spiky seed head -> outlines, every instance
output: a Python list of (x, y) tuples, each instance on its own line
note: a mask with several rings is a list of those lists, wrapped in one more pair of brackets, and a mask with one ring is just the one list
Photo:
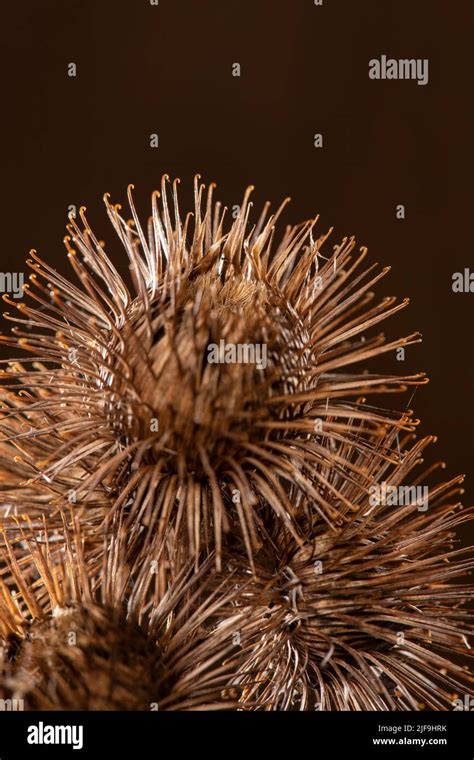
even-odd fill
[[(25, 637), (25, 619), (44, 633), (38, 657), (46, 649), (45, 620), (52, 624), (57, 656), (61, 651), (57, 637), (64, 620), (54, 615), (56, 588), (49, 567), (80, 567), (84, 582), (66, 593), (68, 612), (108, 650), (120, 639), (115, 621), (121, 620), (125, 639), (134, 624), (146, 642), (154, 641), (150, 662), (165, 708), (238, 705), (246, 709), (370, 709), (449, 708), (450, 690), (470, 689), (470, 677), (455, 659), (468, 651), (469, 617), (464, 605), (473, 591), (457, 582), (473, 565), (454, 544), (454, 529), (472, 514), (458, 503), (461, 477), (431, 486), (428, 512), (411, 503), (395, 509), (370, 501), (372, 489), (430, 483), (434, 466), (413, 475), (431, 438), (414, 441), (416, 424), (408, 405), (400, 414), (367, 404), (366, 395), (402, 391), (427, 381), (423, 375), (368, 374), (364, 365), (373, 358), (419, 341), (418, 333), (390, 343), (372, 329), (407, 304), (390, 298), (374, 303), (373, 285), (389, 270), (359, 269), (367, 253), (348, 237), (328, 252), (327, 234), (316, 236), (314, 219), (286, 230), (275, 244), (276, 223), (285, 203), (267, 220), (268, 204), (252, 227), (248, 189), (235, 222), (226, 226), (225, 213), (196, 177), (194, 215), (180, 216), (176, 180), (169, 199), (166, 175), (143, 230), (128, 189), (133, 220), (127, 222), (105, 196), (108, 215), (130, 260), (131, 290), (90, 228), (82, 208), (79, 223), (71, 218), (65, 247), (80, 284), (71, 284), (32, 252), (32, 280), (25, 303), (9, 302), (20, 311), (13, 334), (2, 341), (32, 353), (32, 361), (10, 361), (3, 375), (0, 456), (0, 488), (7, 578), (0, 618), (2, 637)], [(72, 524), (81, 537), (68, 561), (51, 548), (40, 562), (20, 524), (24, 516), (33, 531), (68, 537)], [(164, 641), (174, 653), (171, 683), (161, 680)]]

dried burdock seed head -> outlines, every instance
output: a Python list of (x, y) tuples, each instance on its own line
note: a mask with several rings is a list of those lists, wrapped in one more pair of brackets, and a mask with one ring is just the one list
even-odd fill
[[(86, 562), (83, 539), (77, 520), (63, 516), (62, 538), (44, 528), (39, 534), (28, 520), (18, 522), (14, 539), (3, 533), (3, 568), (0, 579), (0, 694), (3, 699), (23, 699), (26, 709), (148, 710), (231, 709), (237, 706), (242, 690), (228, 687), (234, 672), (228, 657), (235, 649), (232, 633), (244, 623), (238, 613), (231, 614), (217, 629), (219, 608), (230, 604), (235, 591), (225, 582), (216, 585), (211, 568), (215, 565), (213, 556), (203, 562), (197, 574), (191, 565), (177, 573), (161, 600), (157, 600), (158, 581), (154, 566), (130, 568), (125, 560), (127, 550), (125, 536), (116, 525), (103, 535), (107, 548), (102, 567)], [(16, 559), (17, 550), (21, 548), (21, 560)]]
[[(418, 333), (390, 343), (372, 328), (405, 305), (389, 297), (375, 304), (372, 289), (388, 270), (360, 269), (367, 250), (356, 251), (352, 237), (327, 251), (329, 234), (315, 235), (316, 219), (287, 229), (276, 243), (275, 226), (284, 204), (267, 220), (268, 203), (255, 224), (250, 222), (249, 188), (235, 220), (227, 226), (222, 208), (195, 178), (195, 212), (181, 218), (175, 180), (170, 199), (165, 176), (145, 229), (141, 227), (129, 190), (132, 221), (126, 221), (105, 197), (108, 214), (130, 261), (132, 293), (80, 210), (80, 223), (71, 218), (65, 245), (79, 284), (69, 282), (32, 252), (32, 283), (18, 308), (13, 335), (1, 340), (31, 353), (31, 361), (6, 361), (1, 390), (0, 490), (4, 559), (0, 630), (4, 643), (3, 688), (30, 696), (32, 706), (71, 706), (71, 684), (78, 678), (85, 706), (138, 707), (148, 699), (164, 709), (228, 708), (259, 709), (448, 709), (457, 695), (471, 691), (472, 681), (465, 667), (471, 618), (464, 605), (473, 595), (463, 580), (473, 564), (456, 544), (455, 529), (473, 514), (458, 503), (462, 476), (439, 484), (432, 479), (436, 464), (418, 473), (429, 438), (417, 441), (411, 409), (396, 413), (367, 403), (368, 394), (398, 392), (425, 382), (423, 374), (401, 377), (366, 372), (367, 361), (419, 341)], [(62, 638), (70, 616), (80, 633), (74, 649), (65, 649)], [(42, 683), (18, 687), (31, 661), (37, 663)], [(142, 690), (127, 703), (126, 691), (133, 678), (143, 678)], [(85, 695), (97, 672), (100, 685), (96, 703)], [(134, 650), (133, 664), (122, 655), (128, 646)]]
[[(323, 256), (329, 233), (315, 236), (316, 219), (286, 229), (278, 244), (274, 242), (275, 225), (286, 202), (267, 220), (268, 203), (255, 224), (250, 224), (250, 187), (231, 226), (225, 226), (225, 211), (213, 199), (213, 184), (206, 193), (196, 176), (194, 213), (180, 218), (176, 180), (169, 201), (166, 175), (160, 193), (153, 194), (152, 214), (144, 231), (128, 191), (133, 220), (126, 222), (105, 196), (108, 215), (128, 255), (135, 294), (131, 293), (80, 210), (81, 225), (71, 218), (65, 243), (80, 286), (67, 281), (32, 252), (32, 275), (24, 303), (5, 299), (21, 313), (5, 317), (17, 323), (13, 336), (2, 341), (34, 355), (29, 363), (9, 362), (4, 372), (0, 487), (4, 514), (53, 514), (72, 502), (92, 521), (104, 513), (127, 505), (131, 536), (146, 528), (164, 541), (169, 531), (184, 536), (187, 555), (197, 557), (203, 546), (216, 549), (216, 564), (220, 568), (223, 534), (241, 531), (250, 561), (262, 540), (261, 511), (268, 508), (302, 546), (305, 540), (294, 504), (298, 494), (332, 530), (340, 521), (341, 493), (337, 485), (330, 485), (331, 499), (323, 498), (329, 469), (334, 482), (363, 475), (366, 485), (377, 482), (379, 473), (396, 455), (380, 442), (387, 429), (397, 433), (414, 427), (409, 411), (396, 415), (361, 404), (361, 394), (402, 390), (409, 384), (424, 383), (424, 376), (368, 375), (360, 365), (373, 357), (420, 340), (417, 333), (386, 345), (383, 335), (365, 334), (405, 305), (389, 297), (374, 305), (372, 288), (389, 269), (376, 273), (373, 266), (359, 272), (366, 250), (355, 253), (355, 240), (346, 238)], [(307, 475), (297, 470), (295, 462), (307, 462)]]
[[(430, 488), (428, 510), (421, 502), (395, 506), (383, 503), (347, 513), (343, 528), (332, 534), (322, 523), (305, 525), (312, 538), (303, 549), (274, 520), (263, 548), (255, 554), (256, 575), (249, 583), (250, 569), (242, 545), (224, 559), (225, 569), (232, 569), (234, 585), (243, 587), (232, 601), (232, 607), (219, 612), (223, 617), (240, 611), (245, 621), (239, 632), (240, 648), (234, 659), (236, 676), (231, 684), (242, 689), (241, 705), (245, 709), (280, 710), (416, 710), (421, 709), (450, 710), (456, 696), (473, 693), (474, 680), (466, 662), (472, 661), (469, 640), (472, 633), (472, 614), (466, 608), (474, 593), (465, 580), (474, 563), (467, 550), (456, 546), (455, 530), (471, 516), (456, 501), (459, 479)], [(416, 483), (421, 474), (409, 472), (416, 466), (417, 456), (407, 456), (405, 482)], [(388, 482), (396, 483), (396, 472)]]

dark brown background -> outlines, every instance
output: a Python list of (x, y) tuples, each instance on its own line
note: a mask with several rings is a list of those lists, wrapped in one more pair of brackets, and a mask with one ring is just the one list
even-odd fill
[[(123, 201), (128, 182), (135, 182), (138, 207), (144, 212), (163, 171), (182, 178), (183, 208), (190, 197), (190, 183), (195, 171), (218, 183), (218, 195), (228, 204), (238, 203), (248, 182), (256, 185), (255, 202), (293, 197), (285, 220), (295, 222), (321, 212), (320, 231), (334, 224), (335, 238), (354, 233), (369, 249), (370, 260), (394, 266), (379, 292), (413, 299), (409, 308), (386, 326), (390, 337), (420, 329), (424, 344), (408, 349), (405, 364), (387, 358), (386, 367), (399, 372), (426, 370), (433, 380), (415, 395), (415, 412), (424, 419), (421, 431), (440, 435), (431, 455), (448, 460), (447, 474), (467, 473), (466, 501), (474, 501), (474, 474), (472, 464), (474, 294), (452, 294), (451, 274), (472, 265), (472, 125), (467, 107), (472, 96), (472, 14), (468, 4), (427, 0), (324, 0), (323, 7), (315, 7), (312, 0), (163, 0), (154, 8), (145, 0), (24, 0), (2, 6), (2, 169), (3, 179), (1, 271), (20, 271), (31, 246), (65, 272), (62, 239), (68, 204), (87, 205), (91, 222), (105, 240), (116, 244), (102, 206), (102, 192), (110, 191), (114, 201)], [(429, 58), (429, 85), (420, 87), (415, 81), (370, 81), (367, 61), (383, 54), (397, 58)], [(313, 148), (313, 134), (323, 133), (324, 149)], [(395, 205), (406, 205), (406, 220), (396, 220)], [(67, 77), (67, 63), (77, 63), (77, 79)], [(242, 65), (240, 80), (230, 75), (233, 61)], [(149, 135), (159, 133), (159, 149), (149, 147)], [(402, 400), (389, 396), (389, 402), (404, 404)]]

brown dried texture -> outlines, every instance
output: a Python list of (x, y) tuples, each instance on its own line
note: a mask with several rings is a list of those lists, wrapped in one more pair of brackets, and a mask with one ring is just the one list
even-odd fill
[[(156, 574), (148, 566), (131, 573), (124, 560), (126, 541), (122, 530), (117, 526), (103, 536), (109, 548), (101, 568), (86, 561), (84, 543), (77, 520), (71, 519), (74, 529), (70, 528), (63, 514), (63, 538), (45, 529), (39, 535), (28, 520), (18, 524), (19, 537), (30, 563), (21, 568), (16, 560), (16, 545), (4, 534), (4, 566), (0, 588), (0, 610), (3, 644), (0, 654), (0, 699), (23, 699), (27, 710), (159, 710), (230, 709), (236, 707), (241, 690), (225, 691), (233, 672), (224, 660), (235, 649), (231, 638), (239, 615), (235, 613), (216, 630), (217, 610), (231, 600), (232, 594), (223, 582), (211, 590), (210, 558), (196, 574), (191, 567), (185, 568), (174, 578), (172, 586), (158, 603), (156, 596)], [(153, 604), (145, 604), (147, 596), (154, 600)]]
[(382, 508), (351, 516), (343, 530), (334, 536), (319, 527), (310, 529), (313, 538), (303, 550), (279, 528), (255, 557), (258, 578), (248, 585), (249, 569), (234, 550), (225, 568), (232, 569), (236, 585), (242, 582), (243, 590), (232, 603), (232, 612), (241, 611), (246, 624), (240, 629), (241, 650), (236, 659), (234, 686), (245, 687), (242, 703), (251, 709), (392, 710), (451, 709), (454, 698), (472, 693), (473, 680), (467, 665), (461, 665), (469, 651), (468, 637), (472, 632), (468, 614), (461, 606), (472, 597), (472, 586), (458, 582), (473, 567), (466, 551), (455, 547), (455, 529), (466, 517), (441, 496), (424, 515), (413, 506)]
[[(26, 588), (36, 582), (30, 547), (19, 541), (17, 518), (27, 514), (33, 530), (62, 531), (65, 507), (79, 520), (87, 571), (100, 588), (120, 588), (105, 605), (141, 624), (175, 596), (184, 575), (194, 566), (198, 588), (187, 614), (204, 615), (204, 640), (192, 644), (197, 683), (200, 661), (216, 663), (205, 700), (227, 708), (237, 699), (244, 709), (408, 709), (423, 706), (448, 710), (455, 693), (469, 691), (469, 675), (453, 661), (468, 650), (469, 618), (464, 606), (473, 590), (458, 582), (473, 565), (454, 545), (454, 530), (473, 514), (458, 503), (460, 477), (431, 487), (429, 508), (370, 506), (369, 495), (375, 486), (431, 483), (434, 468), (412, 475), (430, 438), (414, 442), (415, 421), (409, 408), (399, 413), (367, 405), (367, 394), (399, 392), (426, 382), (423, 374), (402, 377), (367, 373), (366, 361), (419, 341), (418, 333), (389, 343), (371, 329), (407, 304), (389, 297), (374, 305), (372, 287), (389, 269), (358, 271), (367, 251), (346, 238), (328, 256), (322, 254), (329, 234), (314, 237), (315, 219), (287, 229), (278, 245), (273, 244), (275, 223), (284, 205), (267, 221), (268, 203), (255, 226), (249, 226), (249, 188), (237, 217), (226, 233), (221, 208), (195, 179), (195, 212), (181, 221), (175, 181), (170, 212), (165, 176), (159, 206), (156, 192), (146, 233), (141, 229), (129, 191), (133, 222), (126, 222), (105, 197), (109, 216), (129, 257), (135, 295), (131, 294), (81, 212), (82, 227), (71, 218), (66, 246), (81, 287), (68, 282), (31, 252), (32, 282), (26, 303), (8, 302), (20, 310), (14, 335), (1, 340), (34, 354), (31, 362), (11, 361), (3, 374), (0, 456), (0, 509)], [(266, 344), (269, 364), (262, 370), (251, 363), (207, 363), (209, 344)], [(123, 585), (116, 586), (117, 567), (101, 579), (96, 575), (118, 543)], [(206, 613), (207, 595), (218, 581), (219, 610)], [(123, 609), (125, 594), (134, 600), (132, 614)], [(315, 561), (323, 562), (323, 574), (315, 574)], [(397, 645), (397, 633), (405, 635), (403, 646)], [(238, 632), (243, 646), (231, 643)]]

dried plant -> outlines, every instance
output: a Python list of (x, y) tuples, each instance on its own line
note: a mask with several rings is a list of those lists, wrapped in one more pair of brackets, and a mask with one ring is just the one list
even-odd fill
[[(473, 566), (465, 550), (455, 546), (455, 529), (472, 514), (458, 502), (462, 476), (430, 487), (429, 509), (421, 512), (416, 503), (395, 507), (370, 501), (372, 489), (431, 483), (435, 466), (413, 475), (431, 438), (413, 441), (417, 422), (408, 408), (398, 413), (367, 404), (367, 395), (399, 392), (426, 382), (424, 375), (369, 374), (365, 362), (420, 341), (418, 333), (389, 343), (372, 329), (407, 304), (388, 297), (375, 304), (372, 288), (388, 270), (359, 269), (367, 253), (347, 237), (326, 257), (323, 247), (331, 233), (315, 236), (317, 218), (286, 229), (278, 245), (274, 243), (275, 225), (287, 201), (268, 219), (269, 203), (251, 227), (249, 187), (234, 222), (226, 228), (224, 210), (195, 178), (195, 213), (180, 217), (176, 180), (169, 199), (165, 175), (145, 230), (141, 227), (129, 187), (132, 220), (126, 221), (105, 196), (108, 215), (129, 258), (133, 293), (80, 212), (81, 225), (71, 217), (65, 244), (80, 285), (69, 282), (32, 252), (32, 274), (26, 302), (7, 301), (18, 309), (12, 336), (1, 336), (4, 343), (30, 352), (32, 359), (7, 361), (1, 387), (0, 506), (5, 535), (4, 599), (0, 620), (5, 642), (31, 626), (54, 620), (53, 643), (36, 644), (35, 659), (51, 647), (66, 659), (53, 609), (71, 598), (79, 627), (111, 649), (136, 636), (141, 668), (151, 641), (157, 651), (149, 655), (153, 677), (143, 679), (140, 704), (154, 694), (164, 709), (207, 706), (252, 709), (448, 709), (456, 695), (470, 689), (470, 672), (457, 660), (468, 652), (469, 616), (465, 606), (473, 591), (462, 579)], [(173, 621), (186, 587), (186, 614), (193, 622), (171, 681), (159, 681), (166, 657), (160, 649), (166, 611)], [(221, 345), (266, 347), (265, 367), (249, 361), (210, 362), (210, 348)], [(80, 553), (61, 541), (39, 561), (33, 550), (35, 531), (56, 536), (80, 535)], [(46, 568), (61, 567), (64, 601), (57, 601)], [(76, 659), (54, 706), (70, 707), (66, 693), (78, 671)], [(44, 664), (42, 694), (34, 704), (46, 705), (51, 674)], [(89, 661), (80, 683), (94, 683), (93, 669), (106, 667)], [(92, 707), (106, 704), (107, 679)], [(82, 580), (78, 588), (70, 586), (79, 559)], [(8, 618), (20, 603), (20, 621)]]
[[(203, 562), (198, 572), (189, 564), (177, 574), (166, 594), (158, 599), (153, 566), (129, 567), (125, 561), (126, 543), (123, 528), (114, 522), (103, 536), (106, 548), (101, 565), (87, 560), (84, 540), (77, 519), (66, 520), (64, 512), (61, 535), (49, 531), (45, 519), (41, 532), (33, 527), (28, 517), (18, 521), (15, 539), (3, 534), (3, 577), (0, 583), (0, 630), (4, 643), (0, 655), (0, 694), (2, 699), (22, 699), (29, 710), (85, 709), (90, 710), (172, 710), (217, 708), (219, 702), (227, 709), (237, 706), (238, 689), (225, 690), (233, 673), (231, 664), (222, 663), (234, 649), (231, 633), (244, 621), (236, 611), (216, 629), (216, 612), (236, 594), (223, 581), (211, 589), (213, 557)], [(16, 559), (20, 547), (21, 560)], [(148, 591), (152, 602), (147, 604)]]

